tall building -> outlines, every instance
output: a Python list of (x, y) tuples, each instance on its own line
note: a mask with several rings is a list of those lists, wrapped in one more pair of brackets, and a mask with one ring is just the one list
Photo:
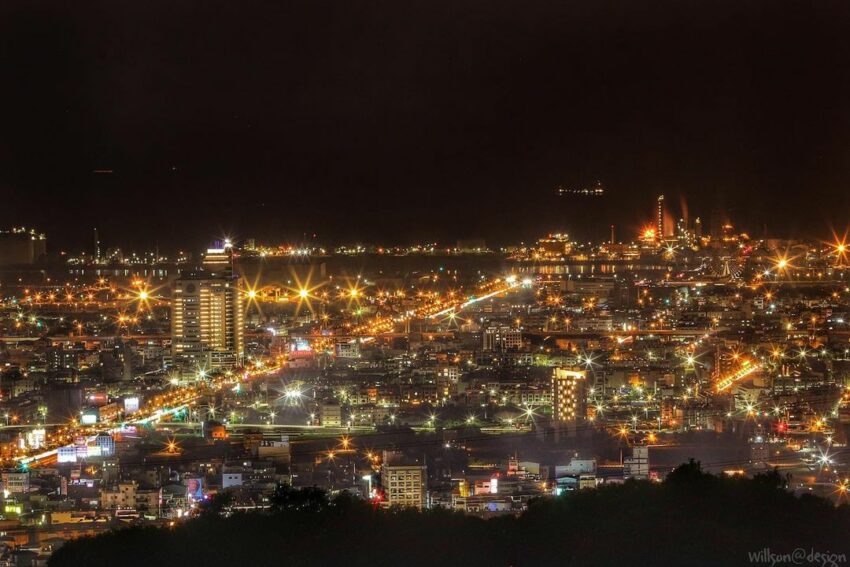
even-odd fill
[(389, 507), (398, 506), (422, 509), (427, 508), (427, 465), (406, 461), (400, 453), (391, 451), (384, 451), (383, 458), (381, 479), (385, 489), (386, 497), (383, 504)]
[(664, 206), (664, 195), (660, 195), (657, 199), (656, 224), (657, 222), (656, 232), (658, 239), (663, 239), (665, 235), (664, 228), (664, 217), (665, 213)]
[(100, 242), (97, 228), (94, 228), (94, 253), (95, 263), (99, 263), (101, 259), (101, 244)]
[(553, 420), (560, 422), (573, 422), (584, 419), (586, 412), (585, 390), (586, 378), (586, 371), (581, 371), (555, 368), (552, 379), (552, 392)]
[(213, 243), (213, 247), (209, 248), (204, 255), (202, 266), (204, 270), (212, 275), (226, 277), (231, 277), (233, 274), (233, 250), (229, 241), (217, 242)]
[(187, 274), (175, 280), (172, 289), (172, 353), (175, 364), (185, 369), (201, 369), (212, 370), (231, 367), (240, 363), (244, 352), (244, 308), (241, 282), (225, 269), (221, 272), (213, 273), (201, 271)]

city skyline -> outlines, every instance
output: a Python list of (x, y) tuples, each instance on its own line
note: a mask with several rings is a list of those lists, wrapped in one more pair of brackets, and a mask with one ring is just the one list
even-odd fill
[(846, 565), (850, 551), (850, 16), (847, 0), (235, 0), (123, 1), (5, 0), (0, 6), (0, 567), (200, 565), (473, 567)]
[[(80, 238), (70, 237), (66, 231), (55, 235), (59, 243), (47, 248), (45, 259), (68, 259), (90, 255), (95, 261), (107, 261), (107, 252), (118, 254), (125, 259), (138, 254), (185, 257), (200, 253), (205, 249), (226, 243), (238, 247), (289, 248), (295, 253), (323, 255), (335, 251), (358, 252), (404, 250), (460, 251), (465, 247), (483, 245), (479, 252), (508, 251), (518, 247), (527, 247), (546, 235), (562, 238), (570, 237), (575, 244), (636, 243), (646, 240), (648, 230), (653, 232), (652, 238), (669, 239), (686, 231), (715, 240), (724, 232), (733, 230), (756, 240), (770, 239), (801, 243), (831, 245), (847, 242), (848, 229), (822, 227), (804, 235), (789, 235), (784, 232), (770, 232), (767, 223), (754, 229), (741, 225), (731, 209), (712, 208), (707, 216), (691, 209), (683, 196), (673, 200), (663, 194), (648, 203), (649, 215), (632, 211), (632, 221), (619, 225), (603, 222), (600, 216), (582, 213), (575, 216), (571, 225), (576, 230), (564, 230), (565, 222), (559, 228), (541, 232), (539, 228), (527, 231), (527, 237), (521, 240), (512, 240), (503, 234), (460, 237), (444, 234), (438, 238), (419, 240), (404, 234), (371, 240), (344, 234), (322, 234), (311, 232), (286, 236), (281, 233), (254, 228), (246, 231), (228, 230), (203, 236), (197, 233), (180, 242), (140, 241), (128, 240), (124, 231), (104, 237), (103, 231), (96, 227), (90, 228), (89, 241), (76, 245)], [(558, 199), (564, 199), (563, 195), (581, 200), (579, 204), (601, 215), (599, 201), (606, 194), (599, 183), (596, 194), (568, 194), (560, 186)], [(21, 225), (0, 229), (0, 233), (34, 234), (38, 240), (45, 241), (48, 235), (37, 227), (29, 227)], [(258, 233), (266, 238), (257, 238)]]
[[(87, 243), (92, 226), (123, 238), (122, 246), (202, 246), (196, 234), (253, 233), (258, 239), (318, 233), (322, 238), (376, 240), (528, 239), (542, 232), (571, 230), (577, 204), (554, 193), (558, 186), (606, 185), (601, 222), (627, 228), (648, 201), (661, 192), (676, 203), (682, 196), (695, 211), (730, 210), (748, 230), (785, 236), (828, 237), (830, 229), (842, 230), (840, 211), (847, 209), (850, 174), (845, 166), (848, 71), (837, 63), (850, 49), (841, 25), (849, 20), (844, 5), (825, 2), (818, 11), (787, 2), (680, 4), (563, 3), (559, 5), (497, 3), (482, 11), (474, 3), (415, 5), (394, 3), (326, 9), (319, 3), (297, 3), (268, 10), (219, 4), (168, 9), (164, 26), (154, 4), (141, 7), (105, 3), (71, 8), (13, 2), (4, 5), (8, 87), (0, 96), (8, 114), (0, 151), (1, 226), (23, 223), (66, 237), (74, 248)], [(171, 210), (184, 211), (181, 222), (168, 222)], [(31, 195), (38, 195), (48, 206), (30, 207)]]

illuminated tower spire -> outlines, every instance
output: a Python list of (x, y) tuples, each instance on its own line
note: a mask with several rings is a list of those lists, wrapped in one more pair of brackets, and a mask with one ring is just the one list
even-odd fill
[(94, 253), (96, 262), (99, 262), (101, 257), (100, 244), (97, 228), (95, 226), (94, 231)]
[(657, 234), (659, 239), (663, 239), (664, 235), (664, 195), (660, 195), (657, 199)]

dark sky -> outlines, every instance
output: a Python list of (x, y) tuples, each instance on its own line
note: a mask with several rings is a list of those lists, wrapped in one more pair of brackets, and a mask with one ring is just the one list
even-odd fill
[[(279, 240), (316, 232), (323, 241), (375, 240), (386, 243), (479, 236), (497, 244), (555, 229), (606, 233), (612, 221), (625, 238), (650, 216), (654, 198), (661, 191), (705, 220), (719, 206), (750, 231), (821, 236), (850, 224), (850, 2), (824, 1), (550, 0), (278, 0), (266, 2), (223, 0), (46, 2), (5, 0), (0, 6), (0, 225), (30, 224), (48, 232), (50, 248), (89, 246), (91, 227), (99, 226), (105, 244), (129, 247), (196, 245), (221, 234)], [(555, 184), (586, 185), (600, 178), (609, 191), (604, 202), (593, 204), (554, 198)]]

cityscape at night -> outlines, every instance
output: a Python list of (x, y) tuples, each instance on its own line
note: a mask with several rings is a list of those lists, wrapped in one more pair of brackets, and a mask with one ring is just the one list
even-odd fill
[(837, 2), (417, 2), (187, 2), (8, 3), (1, 8), (4, 124), (0, 146), (0, 566), (133, 565), (461, 566), (638, 565), (845, 565), (850, 551), (850, 135), (850, 6)]

